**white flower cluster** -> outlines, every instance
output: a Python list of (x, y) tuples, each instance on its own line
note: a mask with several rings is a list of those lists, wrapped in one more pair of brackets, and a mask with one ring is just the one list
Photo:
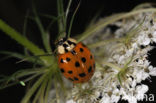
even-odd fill
[[(154, 13), (141, 13), (136, 16), (126, 19), (125, 22), (119, 21), (111, 25), (118, 26), (117, 30), (114, 31), (115, 37), (116, 38), (120, 38), (130, 34), (128, 32), (135, 30), (138, 26), (140, 24), (139, 28), (135, 31), (133, 36), (132, 36), (129, 41), (127, 45), (121, 42), (110, 43), (104, 47), (99, 48), (99, 47), (92, 50), (94, 52), (96, 60), (97, 60), (96, 69), (94, 75), (90, 81), (90, 82), (82, 84), (81, 88), (77, 86), (74, 86), (72, 90), (68, 93), (67, 98), (68, 101), (65, 103), (118, 103), (119, 100), (125, 100), (129, 102), (130, 103), (137, 103), (137, 101), (142, 100), (144, 99), (144, 95), (148, 90), (149, 89), (147, 85), (143, 84), (142, 85), (142, 81), (146, 79), (150, 79), (150, 76), (156, 76), (156, 67), (153, 67), (147, 59), (148, 55), (148, 51), (152, 50), (154, 48), (149, 44), (152, 43), (156, 43), (156, 23), (153, 17)], [(92, 39), (95, 43), (95, 39), (102, 38), (104, 33), (101, 33), (89, 38), (89, 43)], [(106, 66), (104, 62), (108, 62), (120, 69), (113, 68), (113, 66)], [(107, 30), (111, 31), (112, 30), (108, 27), (104, 29), (107, 31)]]

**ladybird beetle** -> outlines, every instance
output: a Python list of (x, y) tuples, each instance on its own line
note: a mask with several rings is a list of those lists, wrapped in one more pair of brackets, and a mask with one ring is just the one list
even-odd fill
[(74, 39), (70, 38), (66, 39), (67, 38), (62, 38), (58, 43), (58, 63), (60, 70), (66, 78), (73, 82), (74, 83), (82, 83), (86, 82), (90, 80), (95, 70), (95, 63), (94, 58), (89, 49), (82, 43), (81, 42), (77, 43), (78, 42)]

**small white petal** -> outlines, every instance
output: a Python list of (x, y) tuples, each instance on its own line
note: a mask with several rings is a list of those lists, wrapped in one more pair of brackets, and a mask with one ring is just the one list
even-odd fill
[(149, 66), (149, 68), (148, 68), (150, 72), (148, 73), (152, 76), (156, 76), (156, 66), (154, 69), (153, 66)]
[(139, 100), (143, 100), (144, 96), (144, 95), (148, 90), (148, 86), (146, 85), (140, 85), (136, 87), (136, 91), (137, 93), (136, 98)]
[(118, 63), (121, 64), (125, 61), (124, 60), (125, 56), (123, 55), (124, 56), (120, 56), (118, 59)]
[(132, 48), (128, 50), (125, 55), (129, 57), (130, 56), (133, 54), (134, 48)]
[(136, 82), (139, 83), (143, 80), (144, 80), (149, 77), (149, 74), (145, 72), (143, 71), (145, 70), (134, 70), (136, 71), (132, 74), (136, 76)]
[(121, 96), (112, 95), (111, 98), (111, 103), (117, 103), (119, 101), (120, 97)]
[(125, 95), (121, 98), (124, 100), (126, 100), (130, 103), (137, 103), (137, 101), (136, 97), (129, 95)]
[(137, 103), (137, 101), (136, 97), (133, 96), (128, 99), (129, 103)]
[(153, 38), (156, 38), (156, 31), (153, 32), (155, 33), (152, 33)]
[(149, 38), (145, 38), (143, 44), (144, 46), (145, 44), (145, 46), (150, 44), (151, 40)]
[(135, 79), (134, 79), (131, 84), (132, 87), (135, 87), (137, 83)]
[(143, 65), (144, 61), (143, 63), (143, 60), (139, 59), (138, 64)]
[(137, 43), (133, 43), (132, 46), (132, 48), (137, 49), (135, 48), (139, 48), (138, 47)]
[(103, 96), (103, 97), (100, 101), (100, 103), (111, 103), (111, 100), (109, 96), (107, 95)]

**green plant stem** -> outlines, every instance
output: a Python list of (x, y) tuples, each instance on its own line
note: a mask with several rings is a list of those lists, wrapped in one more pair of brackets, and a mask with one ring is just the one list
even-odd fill
[(40, 103), (44, 103), (44, 99), (46, 98), (44, 98), (47, 85), (48, 81), (48, 74), (47, 77), (46, 77), (44, 82), (43, 83), (41, 87), (41, 91), (40, 98), (39, 99)]
[(90, 44), (86, 45), (90, 48), (94, 48), (102, 46), (107, 44), (111, 42), (122, 41), (125, 39), (123, 38), (114, 38), (112, 39), (100, 41)]
[(34, 84), (28, 91), (27, 93), (22, 100), (21, 103), (28, 103), (28, 101), (29, 101), (31, 97), (37, 89), (41, 84), (45, 78), (47, 74), (45, 74), (41, 76)]
[(68, 32), (67, 37), (68, 39), (70, 36), (72, 27), (73, 21), (77, 12), (80, 5), (80, 3), (79, 3), (75, 11), (74, 12), (74, 13), (71, 19)]
[(52, 74), (51, 72), (48, 76), (48, 80), (47, 87), (45, 93), (45, 98), (44, 101), (45, 99), (44, 103), (47, 103), (48, 101), (48, 97), (50, 90), (52, 87)]
[(34, 19), (35, 20), (38, 27), (41, 33), (42, 41), (43, 39), (43, 44), (45, 48), (48, 53), (51, 53), (51, 49), (49, 37), (49, 33), (47, 32), (45, 32), (44, 28), (37, 13), (35, 7), (33, 7), (33, 11), (35, 16)]
[(63, 0), (57, 0), (57, 7), (58, 17), (62, 16), (60, 17), (62, 18), (58, 19), (58, 26), (59, 34), (57, 35), (57, 39), (59, 39), (63, 37), (65, 37), (66, 33), (65, 29), (66, 31), (66, 20), (63, 7)]
[(72, 1), (73, 0), (69, 0), (68, 4), (65, 14), (66, 21), (67, 20), (69, 11)]
[(45, 91), (44, 93), (46, 87), (47, 81), (48, 83), (48, 79), (49, 78), (45, 77), (45, 80), (44, 80), (36, 94), (34, 99), (32, 103), (37, 103), (37, 99), (38, 100), (40, 100), (38, 102), (40, 103), (44, 103), (43, 100), (44, 95)]
[[(13, 81), (21, 78), (27, 76), (37, 74), (41, 74), (45, 72), (46, 70), (47, 69), (36, 70), (30, 69), (32, 70), (23, 70), (19, 71), (8, 77), (3, 77), (3, 79), (0, 79), (1, 83), (2, 81), (6, 81), (6, 84), (10, 82), (11, 81)], [(8, 86), (8, 85), (7, 84), (7, 86)], [(3, 88), (4, 88), (4, 87), (3, 86)]]
[(19, 71), (14, 74), (13, 75), (12, 77), (16, 78), (20, 78), (26, 76), (35, 74), (39, 73), (43, 73), (47, 72), (47, 69), (42, 68), (40, 69), (36, 69), (32, 70), (34, 69), (24, 70)]
[[(6, 88), (20, 83), (20, 81), (18, 80), (16, 81), (12, 82), (14, 83), (6, 84), (6, 86), (4, 85), (5, 86), (1, 85), (0, 90)], [(25, 83), (31, 80), (40, 75), (39, 73), (37, 74), (35, 74), (23, 80), (21, 80)], [(4, 80), (3, 79), (3, 81), (4, 81)]]
[(89, 49), (90, 48), (94, 48), (98, 47), (103, 46), (111, 42), (118, 42), (116, 41), (123, 42), (121, 41), (125, 42), (126, 45), (129, 41), (129, 39), (130, 41), (133, 36), (134, 38), (134, 36), (144, 22), (145, 21), (145, 17), (142, 22), (135, 28), (131, 28), (131, 31), (128, 32), (126, 36), (127, 37), (118, 38), (114, 38), (107, 40), (100, 41), (92, 43), (93, 44), (88, 44)]
[[(23, 32), (23, 36), (27, 37), (26, 36), (27, 30), (27, 26), (28, 20), (29, 10), (28, 12), (27, 10), (26, 15), (24, 19)], [(26, 48), (22, 49), (24, 50), (24, 55), (27, 55), (28, 57), (29, 54)]]
[(25, 47), (29, 49), (32, 53), (37, 54), (44, 54), (44, 51), (43, 50), (39, 48), (31, 42), (26, 38), (20, 34), (20, 33), (16, 31), (8, 25), (3, 21), (0, 19), (0, 29), (12, 38)]
[(116, 76), (117, 76), (118, 79), (121, 86), (122, 86), (122, 82), (121, 78), (125, 78), (124, 77), (128, 68), (128, 65), (132, 62), (133, 58), (133, 56), (130, 58), (129, 58), (128, 62), (125, 64), (123, 68), (121, 68), (121, 69)]
[(121, 70), (121, 68), (111, 63), (103, 61), (102, 63), (105, 65), (115, 69), (119, 71)]
[(39, 64), (43, 64), (43, 63), (40, 59), (36, 61), (37, 58), (30, 57), (29, 59), (28, 56), (18, 53), (14, 52), (6, 51), (0, 51), (0, 54), (4, 54), (7, 55), (7, 58), (3, 58), (6, 59), (13, 57), (23, 60), (27, 58), (28, 58), (27, 60), (26, 61)]
[[(41, 49), (35, 45), (35, 44), (30, 41), (24, 36), (23, 36), (18, 32), (13, 29), (13, 28), (8, 25), (2, 20), (0, 18), (0, 28), (4, 33), (5, 31), (5, 34), (9, 36), (13, 39), (17, 41), (18, 43), (22, 45), (35, 55), (39, 55), (44, 54), (46, 53)], [(40, 59), (46, 64), (44, 65), (48, 65), (51, 64), (52, 60), (51, 58), (47, 57), (40, 57)]]
[[(38, 69), (34, 69), (24, 70), (18, 71), (12, 75), (8, 77), (3, 77), (3, 79), (0, 79), (2, 81), (6, 81), (6, 83), (9, 83), (11, 81), (15, 81), (23, 77), (33, 75), (37, 75), (38, 74), (39, 75), (44, 73), (47, 72), (47, 69), (41, 68), (42, 69), (36, 68)], [(25, 78), (25, 80), (26, 80), (26, 79)], [(7, 84), (7, 86), (8, 86), (8, 85)]]

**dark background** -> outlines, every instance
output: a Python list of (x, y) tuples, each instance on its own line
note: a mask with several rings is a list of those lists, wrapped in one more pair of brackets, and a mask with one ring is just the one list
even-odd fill
[[(148, 2), (156, 2), (155, 0), (81, 0), (81, 4), (79, 9), (74, 20), (74, 23), (72, 29), (72, 34), (78, 34), (84, 31), (86, 27), (89, 23), (96, 14), (100, 13), (99, 17), (104, 17), (110, 15), (114, 13), (130, 11), (132, 8), (141, 3)], [(22, 33), (23, 32), (23, 28), (24, 20), (26, 14), (29, 10), (30, 15), (32, 15), (31, 11), (32, 5), (32, 0), (0, 0), (0, 18), (2, 19), (17, 30), (18, 31)], [(1, 103), (19, 103), (22, 98), (23, 97), (25, 92), (25, 88), (20, 85), (15, 85), (17, 86), (10, 87), (3, 90), (0, 90), (0, 97)], [(18, 60), (13, 58), (5, 61), (0, 61), (0, 74), (10, 75), (11, 74), (18, 70), (30, 67), (31, 65), (27, 63), (23, 64), (15, 64)], [(38, 12), (41, 13), (52, 15), (57, 15), (56, 8), (56, 0), (36, 0), (35, 3)], [(4, 50), (18, 52), (22, 53), (23, 52), (23, 48), (13, 40), (11, 39), (2, 32), (0, 30), (0, 50)], [(33, 42), (39, 45), (42, 47), (39, 31), (36, 25), (31, 20), (28, 21), (28, 26), (26, 34)], [(152, 82), (147, 81), (149, 80), (143, 81), (147, 84), (148, 84), (150, 89), (148, 93), (156, 95), (155, 85), (156, 79), (156, 78), (152, 77)], [(150, 52), (149, 61), (150, 59), (152, 66), (156, 66), (155, 60), (156, 54), (156, 49), (155, 49)], [(51, 34), (51, 43), (52, 43), (57, 33), (57, 29), (56, 26), (52, 26), (50, 34)], [(69, 15), (71, 16), (79, 2), (79, 0), (73, 0), (72, 6), (70, 10), (70, 14)], [(49, 22), (49, 20), (43, 17), (42, 16), (42, 21), (45, 27), (46, 27)], [(67, 2), (65, 2), (65, 7), (66, 5), (68, 0), (63, 0)], [(0, 58), (4, 57), (4, 55), (0, 55)], [(125, 102), (119, 102), (122, 103), (127, 103)], [(142, 103), (146, 103), (144, 102), (139, 102)]]

